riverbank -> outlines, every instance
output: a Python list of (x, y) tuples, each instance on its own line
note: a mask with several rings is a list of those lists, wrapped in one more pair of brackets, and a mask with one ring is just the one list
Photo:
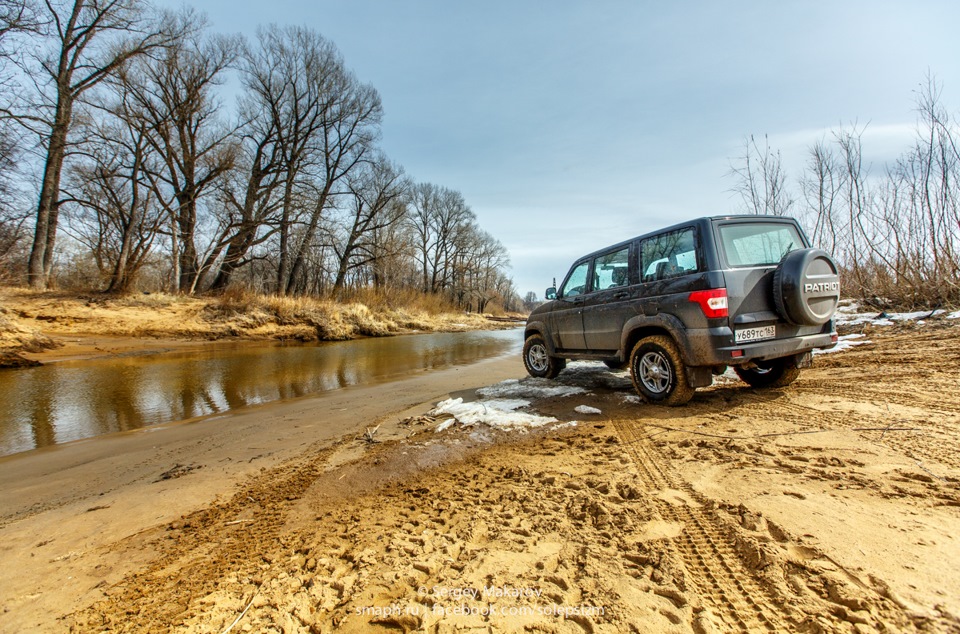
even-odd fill
[(417, 332), (460, 332), (516, 326), (516, 322), (493, 321), (484, 315), (451, 312), (442, 303), (413, 295), (397, 299), (373, 295), (342, 303), (314, 298), (266, 296), (237, 292), (215, 297), (196, 297), (161, 294), (143, 294), (118, 297), (100, 294), (83, 295), (5, 287), (0, 289), (0, 368), (63, 360), (132, 353), (145, 354), (196, 347), (200, 342), (230, 340), (334, 341), (369, 336), (384, 336)]
[[(436, 401), (523, 373), (521, 362), (513, 356), (437, 371), (371, 387), (348, 388), (329, 393), (244, 409), (223, 415), (144, 428), (0, 458), (0, 581), (5, 593), (0, 608), (0, 631), (64, 631), (69, 614), (103, 597), (106, 588), (131, 574), (163, 552), (168, 534), (165, 528), (236, 495), (251, 481), (270, 473), (284, 472), (293, 465), (320, 460), (324, 468), (333, 468), (362, 458), (369, 450), (405, 438), (410, 430), (401, 421), (427, 412)], [(359, 491), (363, 482), (389, 481), (426, 465), (421, 458), (385, 466), (350, 481), (350, 491)], [(374, 442), (367, 441), (367, 430), (375, 428)]]

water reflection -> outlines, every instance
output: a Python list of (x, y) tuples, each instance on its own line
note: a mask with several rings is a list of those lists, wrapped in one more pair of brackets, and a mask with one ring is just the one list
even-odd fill
[(96, 435), (226, 411), (231, 409), (398, 377), (419, 371), (467, 363), (499, 355), (519, 352), (521, 337), (518, 331), (507, 331), (420, 335), (308, 345), (255, 344), (222, 345), (196, 352), (138, 357), (132, 356), (84, 362), (65, 362), (29, 369), (0, 372), (0, 456)]

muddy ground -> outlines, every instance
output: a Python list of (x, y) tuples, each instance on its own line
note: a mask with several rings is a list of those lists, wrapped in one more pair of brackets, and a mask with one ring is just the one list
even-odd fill
[[(960, 631), (960, 401), (960, 326), (944, 320), (868, 331), (869, 344), (816, 358), (815, 367), (788, 388), (758, 392), (729, 377), (698, 393), (686, 408), (665, 408), (635, 403), (627, 375), (588, 367), (562, 374), (556, 381), (588, 389), (585, 394), (535, 399), (528, 410), (557, 418), (559, 422), (523, 432), (457, 425), (435, 433), (439, 420), (421, 412), (368, 434), (351, 435), (245, 478), (234, 494), (195, 512), (102, 543), (87, 561), (103, 560), (104, 579), (79, 608), (34, 616), (38, 630), (87, 632), (391, 632), (689, 632), (768, 631), (853, 632)], [(203, 469), (168, 474), (179, 481), (205, 477)], [(600, 409), (600, 414), (576, 413), (581, 404)], [(48, 556), (38, 539), (36, 557)]]

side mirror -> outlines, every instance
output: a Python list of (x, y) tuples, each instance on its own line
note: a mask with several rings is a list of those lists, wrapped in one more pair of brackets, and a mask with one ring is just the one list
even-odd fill
[(548, 300), (553, 300), (557, 298), (557, 291), (555, 287), (548, 287), (545, 292), (545, 298)]

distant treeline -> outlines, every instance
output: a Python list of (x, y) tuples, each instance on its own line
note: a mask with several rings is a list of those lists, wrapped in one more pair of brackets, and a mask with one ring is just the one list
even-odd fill
[(462, 309), (483, 311), (491, 301), (511, 310), (519, 304), (508, 270), (509, 256), (501, 243), (481, 228), (461, 193), (437, 185), (415, 182), (377, 147), (383, 110), (377, 90), (351, 74), (333, 42), (307, 27), (261, 27), (253, 40), (210, 32), (203, 16), (188, 8), (176, 13), (158, 11), (141, 0), (0, 1), (0, 280), (43, 289), (52, 286), (96, 287), (115, 292), (159, 289), (182, 293), (222, 290), (237, 284), (264, 294), (331, 296), (360, 289), (412, 289), (443, 296)]
[(843, 269), (843, 294), (886, 305), (922, 308), (960, 304), (960, 130), (942, 103), (941, 91), (934, 77), (929, 77), (917, 95), (916, 139), (893, 164), (874, 166), (864, 162), (862, 141), (866, 127), (855, 125), (835, 132), (810, 147), (806, 166), (800, 178), (790, 179), (782, 167), (780, 152), (752, 137), (746, 140), (743, 154), (733, 162), (731, 172), (747, 212), (799, 216), (814, 243), (832, 252)]

